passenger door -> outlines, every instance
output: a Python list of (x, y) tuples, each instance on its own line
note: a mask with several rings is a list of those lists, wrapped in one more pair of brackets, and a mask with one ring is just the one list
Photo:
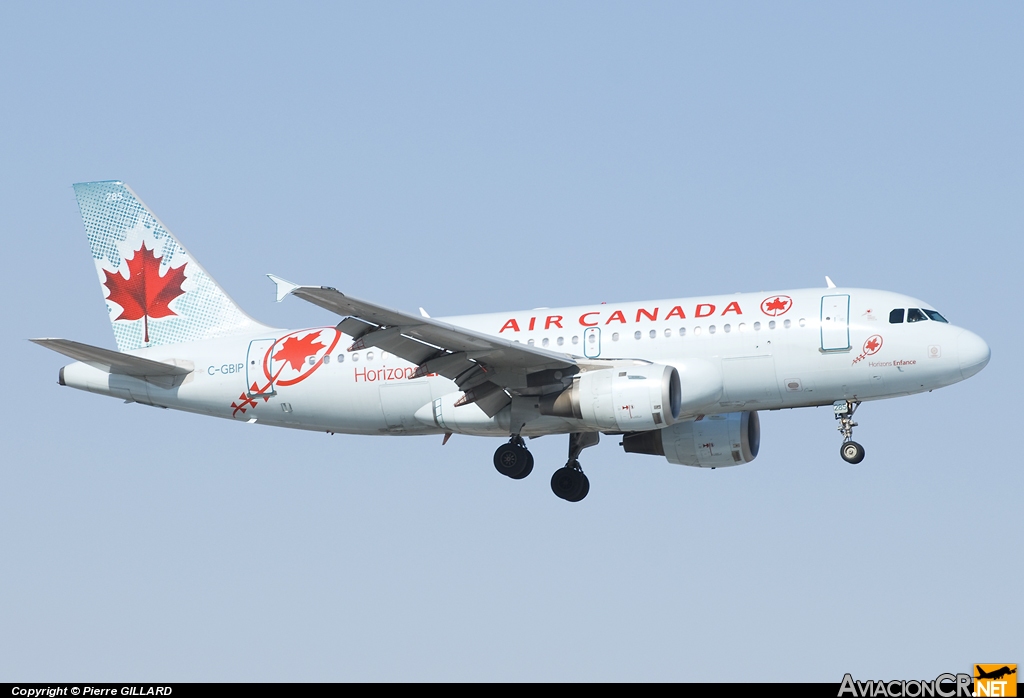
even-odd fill
[(258, 339), (250, 342), (246, 362), (246, 392), (251, 397), (267, 397), (277, 394), (272, 382), (267, 378), (264, 369), (264, 362), (266, 362), (266, 368), (274, 376), (273, 357), (268, 355), (275, 343), (276, 339)]
[(838, 352), (850, 350), (849, 316), (850, 296), (842, 293), (842, 295), (827, 295), (822, 297), (821, 302), (820, 330), (821, 350), (825, 352)]

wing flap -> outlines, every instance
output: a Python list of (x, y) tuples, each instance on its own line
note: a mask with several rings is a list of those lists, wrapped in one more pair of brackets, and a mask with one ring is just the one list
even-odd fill
[[(379, 341), (372, 341), (366, 346), (375, 346), (417, 365), (421, 364), (429, 358), (439, 353), (438, 348), (423, 343), (400, 335), (396, 335)], [(370, 338), (379, 332), (371, 333)]]
[(341, 321), (337, 326), (338, 330), (349, 336), (357, 339), (370, 332), (378, 328), (377, 326), (370, 323), (364, 322), (354, 317), (349, 317)]

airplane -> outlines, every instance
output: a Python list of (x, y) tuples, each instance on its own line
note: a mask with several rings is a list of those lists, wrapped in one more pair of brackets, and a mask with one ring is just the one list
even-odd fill
[(30, 340), (76, 361), (59, 369), (59, 384), (136, 403), (251, 423), (332, 433), (390, 435), (475, 435), (503, 438), (492, 459), (497, 472), (514, 480), (528, 477), (535, 463), (524, 438), (568, 434), (568, 460), (552, 476), (551, 489), (561, 499), (575, 503), (586, 497), (591, 486), (579, 462), (580, 453), (606, 436), (619, 436), (624, 452), (660, 456), (672, 464), (714, 468), (749, 463), (759, 454), (760, 411), (831, 405), (842, 437), (840, 456), (852, 465), (863, 461), (865, 449), (853, 440), (854, 412), (864, 402), (930, 391), (969, 378), (987, 366), (991, 350), (980, 336), (951, 324), (928, 303), (895, 292), (838, 287), (826, 276), (827, 288), (707, 296), (433, 318), (424, 309), (412, 314), (350, 296), (330, 286), (298, 285), (271, 274), (278, 302), (293, 296), (328, 310), (334, 317), (323, 326), (293, 330), (272, 328), (251, 318), (227, 294), (127, 185), (117, 180), (73, 185), (117, 344), (117, 351), (56, 338)]
[(975, 678), (980, 679), (990, 679), (997, 680), (1009, 675), (1016, 673), (1016, 668), (1011, 669), (1010, 667), (1005, 665), (998, 669), (988, 672), (982, 670), (980, 665), (976, 665), (976, 674)]

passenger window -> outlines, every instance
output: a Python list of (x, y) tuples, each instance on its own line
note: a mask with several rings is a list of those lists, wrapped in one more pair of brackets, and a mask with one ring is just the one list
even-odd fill
[(337, 354), (337, 359), (338, 363), (343, 363), (345, 359), (345, 358), (344, 354), (339, 354), (338, 356)]
[(560, 336), (560, 337), (557, 338), (557, 344), (558, 346), (562, 346), (564, 343), (564, 338)]
[(329, 355), (325, 355), (322, 360), (324, 364), (329, 364), (330, 362), (330, 357)]
[(924, 309), (924, 312), (931, 320), (948, 324), (948, 321), (940, 314), (937, 311)]
[(653, 329), (649, 332), (650, 339), (651, 338), (652, 339), (656, 338), (657, 334), (657, 331)]
[(641, 339), (642, 334), (641, 333), (639, 330), (634, 333), (634, 338), (637, 340)]
[(889, 319), (890, 324), (899, 324), (904, 322), (904, 317), (905, 309), (895, 309), (890, 312)]
[(549, 346), (549, 338), (546, 337), (542, 339), (542, 346), (545, 347)]
[(681, 337), (685, 337), (686, 333), (686, 328), (682, 326), (679, 330), (679, 336)]
[(664, 331), (664, 332), (666, 338), (671, 337), (672, 333), (672, 330), (668, 328), (667, 327)]
[(910, 323), (922, 321), (928, 320), (923, 312), (919, 309), (915, 308), (910, 308), (907, 312), (907, 322)]
[(612, 334), (612, 341), (615, 342), (619, 341), (619, 333), (616, 332)]

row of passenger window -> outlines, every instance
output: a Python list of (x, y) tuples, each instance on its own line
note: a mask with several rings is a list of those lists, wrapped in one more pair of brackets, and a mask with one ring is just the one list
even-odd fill
[[(734, 328), (739, 332), (749, 331), (746, 323), (740, 323)], [(685, 337), (689, 330), (685, 327), (680, 327), (677, 332), (677, 336)], [(695, 326), (692, 331), (693, 336), (698, 336), (702, 334), (703, 330), (701, 326)], [(662, 331), (666, 338), (673, 337), (673, 328), (667, 328)], [(724, 324), (721, 329), (726, 333), (731, 333), (734, 327), (730, 324)], [(716, 334), (719, 328), (715, 325), (710, 325), (707, 329), (708, 334)], [(647, 334), (650, 339), (655, 339), (659, 334), (658, 330), (652, 329)], [(762, 327), (762, 322), (754, 322), (751, 327), (753, 331), (760, 331)], [(550, 338), (542, 338), (539, 344), (543, 347), (548, 347), (551, 342)], [(641, 340), (645, 334), (638, 330), (633, 333), (634, 340)], [(768, 330), (775, 330), (777, 326), (776, 320), (772, 320), (767, 323)], [(562, 347), (565, 343), (565, 338), (560, 336), (555, 339), (555, 344)], [(620, 340), (620, 333), (614, 331), (611, 335), (611, 341), (616, 342)], [(782, 322), (782, 326), (787, 329), (791, 327), (793, 323), (789, 318)], [(571, 344), (575, 345), (579, 343), (579, 336), (575, 335), (570, 338)], [(596, 334), (591, 334), (588, 341), (595, 344), (597, 340)], [(797, 321), (800, 327), (806, 327), (806, 320), (802, 318)], [(535, 346), (535, 340), (531, 338), (526, 343), (530, 346)], [(514, 342), (520, 343), (518, 339)]]
[[(360, 359), (360, 352), (354, 352), (348, 355), (351, 362), (358, 362)], [(337, 363), (342, 363), (346, 361), (346, 354), (340, 352), (336, 358)], [(371, 362), (374, 358), (374, 351), (367, 351), (365, 354), (365, 359)], [(329, 354), (322, 357), (323, 364), (331, 364), (332, 358)], [(309, 365), (315, 365), (316, 361), (316, 356), (309, 356), (307, 360)], [(387, 359), (387, 353), (382, 351), (380, 359)]]
[[(749, 330), (746, 323), (740, 323), (734, 328), (741, 333)], [(360, 361), (360, 352), (354, 352), (349, 355), (351, 361), (356, 362)], [(677, 332), (677, 336), (685, 337), (689, 330), (685, 327), (680, 327)], [(753, 331), (762, 331), (762, 322), (754, 322), (751, 326)], [(692, 331), (693, 336), (698, 336), (702, 334), (703, 330), (701, 326), (695, 326)], [(663, 333), (667, 339), (673, 336), (673, 328), (664, 328)], [(724, 324), (721, 329), (726, 333), (731, 333), (734, 327), (730, 324)], [(718, 330), (717, 325), (710, 325), (707, 329), (708, 334), (716, 334)], [(555, 339), (555, 344), (562, 347), (565, 343), (565, 337), (560, 336)], [(772, 320), (767, 323), (767, 329), (772, 330), (776, 329), (777, 325), (776, 320)], [(649, 339), (656, 339), (659, 331), (653, 329), (648, 332)], [(341, 353), (335, 358), (338, 363), (346, 362), (346, 354)], [(643, 332), (638, 330), (633, 333), (634, 340), (639, 340), (643, 338)], [(610, 339), (614, 342), (619, 341), (621, 337), (619, 332), (613, 332)], [(579, 344), (580, 339), (579, 335), (573, 335), (569, 341), (574, 345)], [(371, 362), (374, 358), (374, 351), (367, 351), (364, 358)], [(541, 347), (550, 347), (550, 338), (542, 338)], [(792, 325), (792, 321), (787, 319), (782, 322), (782, 327), (789, 329)], [(331, 356), (325, 355), (322, 359), (324, 364), (330, 364), (332, 360)], [(310, 366), (316, 364), (316, 356), (310, 356), (307, 360)], [(806, 327), (806, 320), (802, 318), (797, 321), (800, 327)], [(589, 339), (590, 343), (596, 343), (596, 334), (591, 334)], [(535, 340), (531, 338), (526, 342), (530, 346), (535, 346)], [(386, 352), (382, 352), (381, 359), (387, 358)], [(514, 343), (521, 343), (518, 339)]]
[(915, 308), (891, 310), (889, 317), (890, 324), (899, 324), (904, 322), (904, 316), (909, 323), (931, 320), (945, 323), (949, 323), (943, 316), (936, 311), (932, 310)]

